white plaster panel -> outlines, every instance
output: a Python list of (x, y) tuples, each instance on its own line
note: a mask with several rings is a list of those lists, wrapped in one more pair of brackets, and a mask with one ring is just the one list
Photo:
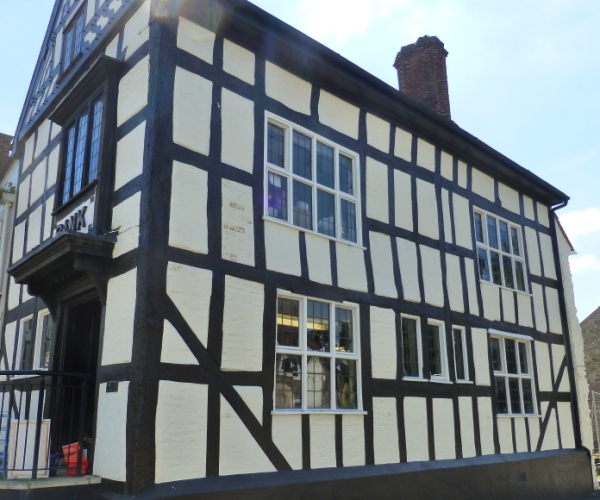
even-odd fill
[(105, 55), (114, 59), (118, 59), (118, 50), (119, 36), (118, 34), (110, 41), (105, 50)]
[(149, 74), (149, 56), (146, 56), (131, 69), (121, 80), (119, 84), (119, 94), (117, 110), (117, 125), (120, 125), (133, 116), (147, 105)]
[(20, 302), (21, 285), (17, 285), (14, 278), (10, 277), (9, 281), (8, 300), (7, 304), (8, 310), (11, 310), (18, 306)]
[(22, 288), (22, 297), (21, 302), (24, 303), (28, 301), (33, 298), (28, 292), (28, 287), (24, 285), (20, 288)]
[(575, 449), (575, 443), (571, 407), (571, 403), (567, 402), (558, 402), (557, 405), (558, 414), (560, 429), (561, 443), (563, 449)]
[(458, 397), (459, 408), (460, 428), (461, 435), (462, 453), (463, 458), (467, 458), (476, 456), (475, 437), (475, 432), (473, 416), (473, 400), (469, 397)]
[(312, 87), (310, 83), (275, 65), (267, 60), (266, 65), (266, 74), (265, 89), (268, 96), (280, 102), (292, 110), (308, 115), (310, 115), (310, 104)]
[(475, 372), (475, 381), (478, 386), (490, 386), (489, 357), (489, 353), (487, 332), (485, 329), (477, 328), (472, 328), (472, 335), (473, 353)]
[(272, 424), (272, 431), (273, 441), (290, 465), (295, 470), (300, 470), (303, 468), (302, 451), (302, 415), (287, 414), (289, 415), (273, 415)]
[(150, 4), (150, 0), (146, 0), (144, 4), (136, 11), (126, 24), (123, 31), (123, 50), (125, 50), (125, 57), (126, 59), (133, 55), (135, 51), (149, 39)]
[(555, 259), (553, 250), (551, 237), (549, 235), (542, 233), (539, 234), (540, 239), (540, 243), (541, 253), (544, 271), (544, 275), (549, 278), (553, 279), (557, 279), (555, 263)]
[(387, 379), (396, 380), (397, 374), (396, 336), (395, 315), (394, 310), (375, 307), (370, 307), (371, 319), (371, 345), (372, 367), (372, 376), (376, 379)]
[(247, 99), (224, 88), (222, 94), (221, 110), (222, 116), (222, 153), (221, 158), (222, 162), (231, 165), (247, 172), (252, 173), (254, 160), (254, 103)]
[[(4, 340), (6, 352), (6, 360), (8, 361), (8, 365), (5, 364), (4, 356), (0, 356), (0, 366), (5, 370), (9, 370), (13, 369), (13, 361), (15, 345), (16, 335), (16, 321), (6, 325), (4, 332)], [(6, 381), (6, 376), (3, 376), (2, 379)]]
[(398, 432), (396, 402), (396, 398), (383, 398), (375, 397), (373, 400), (373, 416), (374, 452), (375, 464), (400, 463)]
[(468, 185), (467, 164), (459, 159), (458, 164), (458, 182), (459, 186), (466, 189)]
[(86, 24), (90, 22), (93, 17), (95, 13), (95, 2), (91, 1), (93, 2), (88, 2), (87, 6), (86, 19)]
[(472, 230), (471, 223), (471, 212), (468, 200), (462, 196), (455, 194), (453, 196), (453, 206), (456, 244), (463, 247), (471, 249), (473, 248)]
[(338, 287), (365, 292), (368, 292), (365, 263), (364, 250), (358, 247), (339, 242), (336, 242), (337, 266)]
[(551, 392), (553, 389), (553, 382), (550, 361), (549, 345), (543, 342), (535, 341), (535, 350), (539, 390), (543, 392)]
[(514, 451), (512, 439), (512, 429), (511, 418), (497, 418), (497, 423), (498, 435), (500, 447), (500, 452), (504, 454), (513, 453)]
[(222, 258), (231, 261), (247, 265), (254, 266), (255, 261), (254, 248), (254, 231), (252, 187), (229, 180), (223, 178), (222, 183)]
[(527, 295), (518, 293), (517, 297), (518, 317), (519, 325), (527, 327), (533, 327), (532, 306), (531, 297)]
[(550, 225), (549, 216), (549, 211), (548, 207), (544, 205), (539, 202), (536, 202), (537, 206), (537, 208), (538, 222), (543, 225), (547, 227), (551, 226)]
[(224, 40), (223, 57), (223, 70), (242, 80), (251, 85), (254, 85), (255, 81), (255, 55), (246, 49), (226, 39)]
[(525, 217), (533, 221), (535, 221), (535, 213), (534, 209), (533, 200), (529, 197), (525, 195), (523, 197), (524, 213)]
[(173, 141), (177, 144), (204, 155), (209, 155), (210, 139), (210, 129), (212, 98), (212, 82), (177, 66), (175, 76), (173, 114)]
[(212, 271), (170, 262), (167, 269), (167, 277), (166, 292), (186, 321), (188, 325), (194, 332), (202, 344), (206, 347), (208, 338), (208, 329), (209, 311), (212, 286)]
[(46, 160), (43, 160), (36, 166), (31, 175), (31, 181), (30, 198), (32, 204), (40, 198), (43, 194), (45, 189), (46, 167)]
[(442, 284), (442, 276), (440, 255), (440, 251), (420, 244), (420, 249), (422, 262), (424, 293), (426, 302), (432, 305), (444, 307), (444, 296)]
[(318, 415), (314, 414), (310, 416), (310, 457), (312, 469), (336, 467), (335, 432), (335, 415)]
[(394, 170), (395, 211), (395, 225), (413, 232), (412, 188), (412, 181), (410, 175), (398, 170)]
[(354, 139), (358, 139), (358, 127), (360, 110), (355, 106), (321, 89), (318, 109), (320, 122)]
[[(225, 398), (221, 396), (221, 424), (220, 447), (220, 458), (219, 471), (222, 476), (268, 472), (275, 472), (275, 468)], [(262, 405), (262, 393), (259, 401), (255, 401), (254, 406)]]
[(541, 276), (540, 254), (537, 237), (537, 232), (533, 229), (529, 227), (525, 227), (525, 236), (527, 248), (529, 271), (537, 276)]
[(528, 418), (530, 441), (531, 451), (537, 451), (537, 445), (539, 440), (540, 434), (540, 419), (537, 417)]
[(397, 247), (400, 271), (404, 299), (410, 301), (417, 302), (421, 302), (421, 293), (419, 283), (417, 248), (415, 243), (401, 238), (397, 238)]
[(503, 208), (507, 209), (517, 214), (521, 214), (520, 206), (519, 193), (512, 188), (500, 182), (499, 183), (499, 197)]
[(13, 242), (12, 263), (16, 262), (22, 258), (24, 251), (25, 236), (25, 232), (26, 220), (14, 227), (13, 238)]
[(140, 175), (143, 170), (144, 142), (145, 142), (146, 122), (144, 121), (124, 137), (117, 143), (117, 147), (115, 173), (115, 191), (123, 186), (128, 182)]
[(50, 120), (47, 119), (42, 122), (37, 131), (37, 140), (34, 154), (34, 158), (37, 158), (45, 149), (48, 146), (51, 124)]
[(515, 307), (515, 303), (514, 298), (515, 292), (510, 291), (512, 290), (501, 289), (502, 306), (503, 316), (503, 321), (511, 323), (516, 323)]
[(444, 234), (444, 238), (447, 243), (453, 243), (453, 238), (452, 223), (450, 209), (450, 198), (451, 194), (446, 189), (442, 189), (441, 193), (442, 195), (442, 210), (443, 214)]
[(23, 166), (22, 171), (28, 168), (31, 163), (32, 163), (33, 159), (35, 140), (35, 133), (32, 134), (27, 140), (25, 144), (25, 150), (23, 160)]
[(540, 284), (532, 283), (532, 290), (534, 307), (535, 325), (537, 330), (543, 333), (547, 333), (547, 326), (544, 303), (543, 292), (543, 288)]
[(342, 416), (342, 444), (343, 454), (342, 458), (344, 467), (353, 466), (360, 466), (365, 465), (365, 447), (364, 424), (364, 415), (351, 415), (347, 414)]
[(480, 433), (481, 449), (483, 455), (495, 454), (494, 437), (494, 432), (492, 408), (492, 400), (488, 397), (477, 397)]
[(518, 417), (513, 419), (515, 424), (515, 437), (517, 449), (515, 450), (519, 453), (524, 452), (528, 452), (528, 443), (526, 427), (525, 420), (527, 419)]
[(48, 163), (48, 167), (47, 184), (48, 189), (56, 184), (57, 180), (58, 172), (58, 168), (60, 148), (59, 146), (56, 146), (49, 155)]
[(495, 201), (495, 183), (493, 178), (488, 175), (477, 169), (473, 168), (472, 171), (472, 188), (473, 192), (493, 202)]
[(369, 113), (366, 114), (367, 135), (367, 140), (368, 144), (386, 153), (389, 153), (390, 145), (390, 124), (380, 118)]
[(440, 172), (442, 176), (452, 181), (454, 177), (453, 166), (453, 157), (449, 154), (443, 151), (441, 153), (441, 168)]
[(169, 321), (165, 320), (164, 324), (163, 333), (161, 355), (161, 362), (180, 365), (198, 365), (199, 363), (175, 328)]
[[(198, 253), (208, 254), (207, 203), (207, 172), (198, 168), (175, 161), (173, 165), (169, 233), (169, 245)], [(193, 214), (193, 218), (189, 217)]]
[(412, 159), (412, 134), (400, 128), (396, 128), (395, 137), (395, 149), (394, 154), (398, 157), (403, 159), (409, 163)]
[(59, 30), (56, 36), (56, 39), (54, 49), (54, 68), (58, 67), (59, 63), (61, 62), (62, 50), (62, 30)]
[(213, 63), (213, 53), (216, 34), (211, 31), (180, 16), (179, 21), (177, 35), (177, 46), (187, 52), (211, 64)]
[(389, 220), (388, 181), (388, 166), (367, 156), (366, 169), (367, 197), (367, 216), (374, 219), (387, 223)]
[[(561, 365), (565, 359), (565, 346), (555, 344), (551, 346), (552, 357), (554, 370), (555, 383), (558, 376)], [(559, 387), (559, 392), (570, 392), (570, 386), (569, 381), (568, 370), (565, 370)]]
[(44, 241), (51, 237), (52, 233), (52, 222), (53, 218), (52, 214), (54, 203), (54, 195), (53, 195), (45, 201), (45, 212), (43, 234), (43, 241)]
[(16, 217), (20, 216), (29, 206), (30, 182), (30, 176), (25, 177), (19, 185), (17, 193), (17, 206)]
[(418, 213), (418, 230), (420, 234), (435, 239), (439, 239), (438, 208), (434, 184), (418, 179), (416, 180), (417, 191)]
[(435, 460), (456, 459), (455, 444), (454, 413), (452, 399), (434, 398), (432, 402), (433, 406), (434, 439), (435, 453)]
[(329, 240), (320, 236), (306, 233), (305, 237), (309, 275), (310, 280), (321, 283), (331, 285), (332, 281), (331, 262)]
[(137, 290), (137, 268), (108, 281), (107, 300), (104, 327), (104, 335), (102, 351), (102, 365), (126, 363), (131, 362), (132, 351), (134, 319)]
[(404, 424), (406, 441), (407, 459), (409, 462), (416, 461), (424, 461), (429, 460), (429, 441), (427, 423), (428, 422), (427, 413), (426, 399), (417, 397), (404, 397)]
[(546, 300), (548, 315), (548, 328), (551, 333), (561, 334), (563, 333), (561, 319), (558, 290), (554, 288), (545, 287)]
[(469, 313), (478, 316), (479, 314), (479, 310), (477, 290), (477, 284), (475, 276), (475, 264), (474, 260), (469, 258), (465, 258), (465, 268), (467, 285), (469, 305)]
[(26, 251), (28, 253), (40, 244), (41, 233), (42, 215), (42, 210), (43, 206), (41, 205), (36, 209), (30, 213), (29, 218)]
[(480, 286), (482, 297), (484, 313), (485, 318), (492, 321), (501, 321), (500, 306), (500, 294), (499, 296), (500, 287), (486, 283), (481, 281)]
[(417, 165), (425, 168), (431, 171), (435, 171), (435, 146), (424, 140), (419, 137), (417, 145)]
[(139, 192), (133, 195), (113, 208), (112, 223), (113, 230), (118, 230), (118, 237), (113, 252), (113, 259), (138, 247), (139, 243), (140, 207), (141, 201), (141, 193)]
[(221, 367), (225, 370), (256, 371), (262, 371), (263, 320), (264, 302), (264, 288), (262, 284), (236, 278), (228, 275), (225, 280), (225, 299), (223, 325), (223, 343)]
[(446, 255), (447, 284), (448, 292), (448, 297), (450, 306), (453, 311), (464, 312), (465, 308), (463, 294), (463, 286), (460, 268), (460, 260), (458, 256), (448, 253)]
[(395, 283), (391, 243), (390, 236), (376, 232), (370, 232), (370, 241), (372, 265), (375, 290), (375, 294), (392, 298), (397, 298), (398, 296)]
[[(558, 431), (558, 427), (557, 423), (555, 410), (551, 408), (550, 415), (547, 425), (546, 432), (543, 439), (541, 447), (541, 451), (550, 450), (554, 450), (559, 449)], [(547, 414), (548, 410), (549, 402), (542, 402), (541, 404), (542, 418), (544, 419)]]
[(301, 276), (301, 270), (299, 246), (299, 233), (296, 229), (276, 223), (264, 221), (265, 235), (266, 257), (267, 269), (297, 276)]
[(120, 381), (117, 392), (106, 392), (106, 383), (101, 383), (99, 387), (97, 410), (97, 422), (94, 453), (94, 475), (110, 480), (124, 482), (126, 478), (126, 452), (127, 436), (126, 427), (127, 421), (128, 381)]
[(208, 385), (182, 383), (160, 380), (159, 386), (158, 400), (156, 414), (156, 471), (155, 482), (159, 484), (169, 482), (202, 478), (206, 476), (207, 419), (208, 401)]

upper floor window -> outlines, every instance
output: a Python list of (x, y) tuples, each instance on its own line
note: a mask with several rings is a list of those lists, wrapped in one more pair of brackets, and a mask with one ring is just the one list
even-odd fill
[(21, 320), (20, 324), (19, 339), (20, 344), (19, 361), (18, 370), (32, 370), (34, 366), (35, 336), (35, 332), (33, 326), (33, 317), (29, 317)]
[(45, 310), (38, 313), (37, 318), (37, 326), (34, 327), (34, 316), (29, 316), (21, 320), (19, 331), (19, 347), (18, 370), (47, 370), (50, 365), (50, 359), (52, 344), (52, 336), (53, 322), (48, 310)]
[(445, 337), (445, 328), (443, 322), (432, 320), (428, 320), (427, 329), (427, 335), (429, 355), (430, 378), (433, 380), (448, 380), (448, 364)]
[(401, 320), (402, 336), (403, 358), (403, 377), (422, 378), (422, 350), (420, 326), (420, 321), (418, 317), (402, 315)]
[(277, 310), (277, 326), (275, 382), (275, 410), (331, 411), (336, 410), (360, 410), (362, 406), (360, 387), (360, 356), (357, 307), (353, 306), (288, 294), (282, 294), (278, 297)]
[(83, 6), (66, 27), (63, 34), (63, 71), (66, 71), (73, 62), (82, 51), (84, 27), (85, 25), (85, 12)]
[(454, 350), (455, 372), (456, 380), (463, 382), (469, 380), (468, 365), (466, 334), (464, 327), (453, 326), (452, 331), (453, 344)]
[(38, 368), (45, 370), (49, 369), (52, 344), (52, 336), (53, 322), (48, 310), (38, 313), (37, 325), (36, 344), (36, 356), (38, 360)]
[(97, 178), (100, 153), (100, 144), (104, 105), (102, 97), (98, 97), (86, 105), (83, 110), (70, 121), (65, 129), (64, 135), (65, 139), (64, 149), (65, 153), (64, 158), (62, 179), (61, 204), (65, 203), (72, 197)]
[(524, 253), (520, 226), (516, 225), (485, 212), (476, 209), (474, 213), (475, 236), (477, 243), (477, 254), (480, 279), (489, 282), (512, 289), (526, 292)]
[(265, 174), (266, 196), (265, 210), (268, 217), (311, 231), (330, 237), (360, 244), (361, 237), (360, 226), (360, 206), (358, 160), (355, 154), (319, 136), (277, 117), (268, 116), (266, 127), (266, 165)]

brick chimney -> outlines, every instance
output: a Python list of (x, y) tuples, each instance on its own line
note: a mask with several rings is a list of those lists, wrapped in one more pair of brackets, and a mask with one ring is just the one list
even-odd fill
[(402, 47), (396, 58), (394, 65), (398, 72), (399, 90), (408, 96), (428, 106), (441, 115), (449, 119), (451, 119), (447, 76), (446, 59), (448, 53), (445, 49), (443, 44), (436, 36), (423, 36), (418, 39), (416, 43)]

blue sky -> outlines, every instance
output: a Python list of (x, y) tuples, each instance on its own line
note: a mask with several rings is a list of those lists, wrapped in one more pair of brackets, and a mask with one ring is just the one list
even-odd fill
[[(499, 0), (253, 0), (256, 4), (321, 42), (393, 86), (398, 84), (392, 63), (401, 46), (414, 42), (421, 35), (436, 35), (444, 42), (449, 53), (448, 68), (452, 117), (458, 125), (570, 195), (571, 203), (558, 213), (577, 251), (571, 260), (579, 318), (583, 319), (600, 305), (600, 198), (597, 192), (600, 187), (600, 101), (598, 52), (600, 48), (600, 31), (596, 22), (600, 17), (600, 3), (587, 0), (534, 0), (526, 2), (509, 2)], [(54, 0), (0, 0), (3, 11), (0, 24), (0, 132), (14, 133)]]

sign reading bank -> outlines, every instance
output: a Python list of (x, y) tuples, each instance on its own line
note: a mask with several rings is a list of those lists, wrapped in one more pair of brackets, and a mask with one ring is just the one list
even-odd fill
[(55, 230), (55, 234), (59, 234), (67, 231), (74, 232), (80, 232), (87, 233), (92, 229), (94, 221), (95, 203), (95, 196), (92, 196), (90, 199), (86, 200), (65, 217), (57, 222)]

